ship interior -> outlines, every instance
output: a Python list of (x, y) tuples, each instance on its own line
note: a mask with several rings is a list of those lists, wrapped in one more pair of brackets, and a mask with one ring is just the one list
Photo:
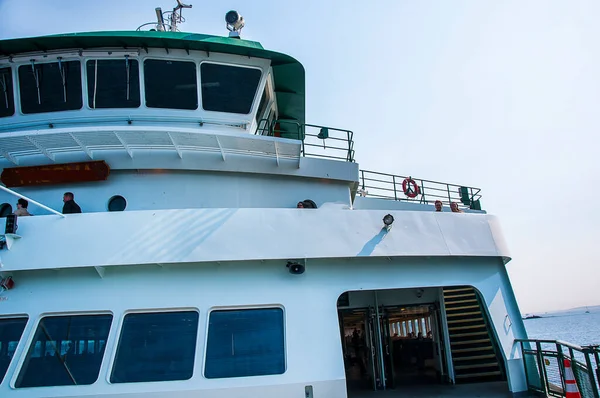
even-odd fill
[[(338, 313), (348, 396), (352, 398), (371, 396), (381, 391), (394, 390), (403, 397), (406, 392), (414, 393), (423, 389), (437, 388), (443, 390), (455, 384), (481, 382), (487, 385), (491, 382), (500, 383), (500, 391), (506, 388), (503, 368), (487, 326), (483, 312), (466, 308), (472, 312), (479, 312), (480, 316), (466, 319), (462, 316), (466, 307), (479, 306), (475, 290), (470, 287), (453, 288), (427, 288), (345, 292), (338, 299)], [(453, 330), (453, 324), (463, 329)], [(454, 357), (448, 358), (450, 351)]]

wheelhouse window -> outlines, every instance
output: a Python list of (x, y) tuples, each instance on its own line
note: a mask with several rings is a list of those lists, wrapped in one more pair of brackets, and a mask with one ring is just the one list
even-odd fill
[(147, 313), (133, 313), (125, 316), (112, 373), (110, 379), (112, 383), (151, 382), (158, 381), (186, 380), (192, 378), (196, 346), (199, 314), (195, 311), (183, 311), (179, 312)]
[(16, 388), (31, 387), (75, 385), (87, 385), (92, 384), (97, 380), (105, 349), (106, 343), (113, 317), (109, 314), (97, 315), (55, 316), (42, 318), (39, 324), (16, 382)]
[(28, 65), (20, 66), (18, 71), (21, 102), (21, 109), (23, 113), (28, 114), (81, 109), (82, 105), (81, 65), (79, 61), (64, 61), (40, 64), (33, 61)]
[(0, 319), (0, 382), (1, 384), (13, 357), (27, 322), (28, 318), (6, 318), (4, 319)]
[(124, 59), (116, 60), (90, 60), (86, 62), (87, 76), (87, 80), (88, 102), (90, 107), (95, 109), (100, 108), (136, 108), (140, 106), (140, 96), (139, 65), (137, 60), (132, 60), (125, 56)]
[(234, 310), (214, 311), (210, 313), (207, 345), (206, 350), (205, 378), (224, 378), (282, 374), (285, 370), (283, 309), (278, 308), (268, 309)]
[(0, 68), (0, 117), (5, 117), (12, 116), (15, 110), (13, 90), (13, 84), (11, 70), (10, 68)]
[(233, 66), (208, 63), (201, 63), (202, 106), (204, 110), (222, 112), (244, 114), (250, 113), (254, 99), (261, 76), (261, 71), (258, 69)]
[(196, 64), (192, 62), (171, 61), (161, 60), (144, 60), (144, 78), (146, 107), (161, 108), (194, 110), (198, 108), (198, 96)]

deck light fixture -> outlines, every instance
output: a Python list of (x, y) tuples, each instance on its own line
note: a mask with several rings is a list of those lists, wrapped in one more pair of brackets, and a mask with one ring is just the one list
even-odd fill
[(228, 37), (236, 38), (240, 38), (240, 33), (245, 24), (244, 18), (235, 10), (230, 10), (232, 11), (227, 12), (225, 18), (227, 28), (230, 32)]
[(389, 230), (394, 221), (394, 217), (390, 214), (388, 214), (383, 218), (383, 222), (386, 228)]
[(305, 266), (297, 262), (289, 261), (288, 261), (286, 265), (286, 266), (291, 274), (298, 275), (303, 274), (305, 271)]

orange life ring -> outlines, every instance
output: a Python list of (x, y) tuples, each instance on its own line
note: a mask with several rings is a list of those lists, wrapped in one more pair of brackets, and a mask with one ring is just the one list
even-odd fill
[(405, 195), (410, 198), (414, 198), (420, 194), (420, 189), (418, 185), (415, 180), (414, 180), (410, 177), (406, 178), (405, 178), (402, 184), (402, 188)]

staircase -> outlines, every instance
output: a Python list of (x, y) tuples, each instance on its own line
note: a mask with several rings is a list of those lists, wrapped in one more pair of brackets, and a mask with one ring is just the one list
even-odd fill
[(500, 381), (505, 379), (502, 359), (498, 357), (488, 328), (475, 291), (473, 287), (454, 287), (443, 289), (450, 341), (450, 346), (454, 369), (456, 383)]

